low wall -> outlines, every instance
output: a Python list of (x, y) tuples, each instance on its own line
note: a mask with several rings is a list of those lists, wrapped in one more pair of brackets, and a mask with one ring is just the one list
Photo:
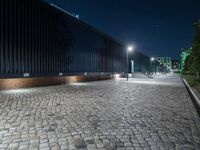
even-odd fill
[(94, 81), (101, 80), (105, 80), (110, 79), (110, 76), (106, 75), (89, 75), (87, 76), (71, 76), (53, 77), (43, 77), (25, 78), (14, 78), (4, 79), (0, 79), (0, 90), (16, 89), (20, 88), (24, 88), (37, 87), (42, 86), (55, 85), (71, 83), (82, 82)]

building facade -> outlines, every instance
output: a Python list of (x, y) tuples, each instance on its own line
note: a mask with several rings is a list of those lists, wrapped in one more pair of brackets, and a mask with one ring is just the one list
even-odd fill
[(178, 72), (180, 68), (180, 63), (179, 62), (181, 61), (177, 60), (172, 60), (172, 71), (174, 72)]
[(171, 57), (155, 57), (155, 61), (159, 62), (158, 63), (158, 68), (156, 69), (160, 72), (170, 72), (172, 68), (172, 62)]
[[(78, 18), (71, 15), (60, 9), (54, 5), (49, 4), (40, 0), (1, 0), (0, 5), (0, 78), (26, 78), (37, 77), (60, 76), (80, 75), (94, 73), (112, 73), (116, 72), (119, 73), (126, 72), (126, 47), (120, 42), (114, 39), (108, 35), (100, 31), (85, 23)], [(149, 57), (139, 52), (134, 53), (137, 67), (141, 66), (148, 69), (148, 63)]]

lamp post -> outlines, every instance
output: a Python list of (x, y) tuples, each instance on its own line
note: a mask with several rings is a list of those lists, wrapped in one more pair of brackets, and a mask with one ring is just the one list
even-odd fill
[(128, 58), (129, 54), (129, 51), (130, 53), (133, 49), (133, 46), (129, 45), (131, 46), (128, 46), (127, 51), (127, 82), (128, 80), (128, 75), (129, 65), (128, 61), (129, 57)]
[(154, 57), (151, 57), (151, 67), (152, 73), (154, 69), (153, 68), (153, 63), (155, 59)]

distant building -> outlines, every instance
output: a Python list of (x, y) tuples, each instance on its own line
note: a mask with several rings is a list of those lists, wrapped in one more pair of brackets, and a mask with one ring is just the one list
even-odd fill
[(178, 72), (179, 70), (179, 60), (172, 60), (172, 69), (174, 72)]
[(155, 57), (155, 61), (159, 62), (158, 63), (157, 70), (160, 72), (167, 72), (171, 71), (172, 67), (172, 61), (170, 57)]

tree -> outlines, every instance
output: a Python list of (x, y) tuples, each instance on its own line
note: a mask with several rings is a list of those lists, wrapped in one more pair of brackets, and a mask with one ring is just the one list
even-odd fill
[(191, 64), (191, 68), (190, 68), (193, 74), (194, 72), (197, 76), (199, 79), (200, 67), (200, 20), (199, 20), (195, 23), (195, 27), (196, 31), (194, 39), (192, 45), (192, 51), (189, 59), (191, 59), (188, 61), (192, 62)]
[(191, 48), (183, 49), (182, 50), (180, 62), (180, 71), (183, 73), (191, 73), (191, 69), (190, 68), (192, 59), (191, 61), (190, 57), (192, 50), (192, 48), (190, 47)]

